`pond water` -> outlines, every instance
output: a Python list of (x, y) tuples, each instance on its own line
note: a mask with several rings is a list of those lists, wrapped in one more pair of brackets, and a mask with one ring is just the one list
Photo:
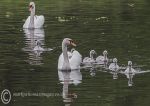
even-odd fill
[[(59, 55), (61, 54), (61, 43), (64, 38), (72, 38), (77, 44), (76, 50), (77, 50), (81, 53), (83, 58), (89, 55), (89, 51), (93, 49), (100, 55), (104, 50), (108, 50), (108, 57), (111, 58), (117, 57), (119, 66), (127, 66), (128, 61), (131, 60), (134, 66), (143, 71), (147, 71), (150, 70), (150, 16), (150, 1), (146, 0), (78, 0), (66, 0), (62, 1), (58, 0), (35, 0), (36, 6), (36, 15), (45, 15), (45, 23), (43, 29), (31, 31), (32, 30), (23, 30), (22, 27), (26, 18), (29, 14), (28, 9), (28, 1), (18, 0), (1, 0), (0, 3), (0, 92), (7, 88), (11, 93), (12, 97), (10, 103), (7, 105), (14, 106), (88, 106), (148, 106), (150, 103), (150, 73), (143, 73), (132, 76), (133, 78), (128, 79), (124, 74), (118, 74), (118, 79), (114, 80), (112, 74), (102, 69), (89, 69), (73, 70), (71, 73), (69, 72), (58, 71), (57, 67)], [(70, 81), (62, 82), (60, 80), (64, 74), (66, 78), (71, 74), (75, 82), (68, 82)], [(41, 52), (33, 51), (38, 42), (40, 42), (41, 47), (45, 49)], [(127, 86), (130, 80), (134, 84), (131, 86)], [(32, 93), (44, 93), (41, 95), (32, 95)], [(61, 93), (70, 95), (67, 98)], [(4, 106), (4, 105), (0, 100), (0, 106)], [(31, 95), (26, 95), (27, 93), (31, 93)], [(18, 92), (18, 96), (14, 94)], [(47, 98), (44, 94), (47, 94)]]

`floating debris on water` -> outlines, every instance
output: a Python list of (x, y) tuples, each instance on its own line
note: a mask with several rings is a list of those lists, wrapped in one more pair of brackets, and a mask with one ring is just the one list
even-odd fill
[(134, 7), (136, 5), (133, 3), (128, 3), (127, 5), (131, 7)]
[(87, 21), (82, 24), (88, 24), (88, 21)]
[(6, 12), (5, 16), (6, 18), (10, 18), (13, 14), (12, 12)]
[(74, 16), (66, 17), (62, 17), (59, 16), (55, 18), (58, 19), (59, 22), (66, 22), (76, 19), (78, 19)]
[(105, 34), (103, 31), (101, 34)]
[(101, 20), (103, 22), (108, 22), (108, 17), (102, 16), (103, 17), (99, 17), (94, 20), (99, 21)]
[(59, 22), (68, 22), (69, 20), (64, 17), (55, 17), (57, 18)]

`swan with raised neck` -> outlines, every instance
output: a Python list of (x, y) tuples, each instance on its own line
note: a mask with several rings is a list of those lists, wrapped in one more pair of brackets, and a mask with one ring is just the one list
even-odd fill
[(30, 16), (27, 18), (23, 26), (24, 29), (38, 29), (36, 28), (40, 29), (38, 28), (43, 28), (44, 23), (45, 19), (43, 15), (38, 15), (40, 16), (36, 15), (35, 14), (35, 3), (34, 2), (30, 2), (29, 5)]
[(29, 28), (33, 29), (34, 27), (34, 22), (35, 10), (35, 3), (34, 2), (30, 2), (29, 7), (30, 15), (30, 19)]
[(62, 69), (68, 70), (71, 69), (69, 62), (68, 54), (67, 51), (68, 51), (67, 48), (69, 45), (76, 46), (76, 45), (73, 40), (69, 38), (65, 38), (62, 43), (62, 51), (64, 59), (64, 61)]

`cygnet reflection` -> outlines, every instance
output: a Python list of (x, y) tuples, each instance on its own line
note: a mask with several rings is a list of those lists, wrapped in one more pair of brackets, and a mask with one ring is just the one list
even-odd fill
[(45, 44), (45, 36), (44, 29), (24, 29), (25, 37), (25, 48), (23, 48), (23, 52), (24, 50), (27, 54), (28, 53), (29, 56), (27, 62), (33, 65), (39, 65), (43, 64), (42, 61), (43, 59), (41, 55), (44, 51), (50, 51), (53, 49), (49, 48), (44, 48)]

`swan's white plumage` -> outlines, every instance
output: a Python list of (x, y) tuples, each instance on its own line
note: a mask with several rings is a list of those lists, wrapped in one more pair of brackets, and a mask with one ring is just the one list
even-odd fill
[[(67, 52), (69, 60), (69, 62), (71, 70), (73, 70), (80, 69), (80, 65), (82, 60), (82, 57), (80, 53), (76, 50), (75, 50), (71, 53), (72, 52)], [(58, 65), (58, 69), (62, 70), (63, 69), (64, 59), (63, 53), (59, 56)]]
[(80, 65), (82, 61), (82, 56), (81, 55), (77, 50), (73, 49), (72, 48), (71, 52), (68, 52), (67, 48), (69, 45), (76, 46), (76, 45), (73, 41), (72, 39), (68, 38), (64, 38), (64, 40), (62, 42), (62, 52), (60, 56), (59, 55), (58, 66), (58, 70), (73, 70), (80, 69)]
[(26, 20), (23, 26), (23, 28), (32, 29), (42, 28), (45, 20), (43, 15), (37, 16), (35, 13), (35, 3), (34, 2), (30, 2), (29, 7), (30, 15)]
[(77, 85), (77, 84), (81, 83), (82, 79), (82, 75), (80, 71), (81, 70), (72, 70), (69, 72), (59, 70), (58, 72), (59, 80), (62, 82), (60, 83), (64, 83), (65, 79), (66, 81), (65, 77), (69, 77), (67, 79), (69, 80), (69, 84), (73, 84)]
[(74, 50), (72, 54), (72, 57), (69, 62), (71, 67), (71, 69), (80, 69), (80, 66), (82, 61), (82, 57), (80, 53), (76, 50)]
[[(34, 16), (34, 28), (43, 28), (44, 23), (45, 19), (43, 15), (39, 15), (41, 16)], [(23, 26), (23, 28), (30, 28), (29, 25), (30, 21), (30, 17), (32, 16), (29, 16), (25, 22)]]

